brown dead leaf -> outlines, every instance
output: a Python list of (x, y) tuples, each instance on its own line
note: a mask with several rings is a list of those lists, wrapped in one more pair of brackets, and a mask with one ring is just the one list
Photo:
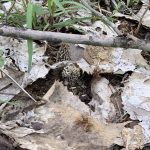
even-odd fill
[[(116, 143), (122, 145), (122, 141), (121, 132), (123, 129), (125, 124), (106, 124), (93, 118), (94, 117), (90, 115), (88, 106), (81, 102), (77, 96), (75, 96), (70, 92), (68, 92), (67, 88), (63, 86), (61, 82), (55, 81), (55, 87), (51, 92), (50, 97), (46, 104), (37, 108), (33, 109), (32, 114), (28, 115), (32, 117), (26, 117), (29, 124), (33, 119), (37, 122), (42, 122), (43, 127), (37, 131), (31, 126), (23, 127), (17, 126), (17, 123), (13, 128), (8, 128), (9, 124), (1, 123), (1, 126), (7, 135), (13, 136), (18, 144), (19, 144), (21, 148), (26, 148), (30, 150), (52, 149), (59, 150), (72, 150), (70, 149), (79, 150), (77, 149), (84, 150), (90, 149), (99, 150), (104, 150), (109, 147)], [(12, 123), (11, 126), (12, 127)]]
[(143, 128), (139, 125), (135, 125), (133, 129), (128, 128), (124, 128), (122, 132), (123, 137), (124, 141), (126, 144), (126, 150), (129, 150), (142, 149), (144, 145), (144, 135), (142, 129)]
[[(79, 112), (84, 112), (89, 114), (89, 109), (87, 105), (86, 105), (82, 102), (80, 100), (78, 96), (73, 95), (73, 93), (68, 91), (67, 88), (68, 87), (66, 87), (60, 82), (56, 81), (55, 83), (55, 89), (53, 93), (49, 98), (49, 101), (56, 103), (63, 103), (63, 104), (71, 106), (77, 110), (81, 111)], [(51, 89), (53, 89), (54, 88), (52, 85)]]
[(114, 103), (112, 103), (110, 98), (114, 91), (113, 87), (109, 84), (109, 81), (105, 78), (101, 77), (99, 78), (93, 79), (92, 83), (91, 84), (91, 90), (93, 97), (91, 102), (90, 103), (91, 105), (95, 107), (95, 111), (93, 113), (92, 111), (92, 116), (100, 120), (104, 120), (109, 122), (115, 118), (116, 114), (117, 113), (113, 104)]
[(104, 64), (108, 63), (109, 60), (111, 55), (111, 51), (114, 49), (110, 48), (97, 46), (88, 46), (84, 51), (84, 58), (89, 64), (94, 65)]

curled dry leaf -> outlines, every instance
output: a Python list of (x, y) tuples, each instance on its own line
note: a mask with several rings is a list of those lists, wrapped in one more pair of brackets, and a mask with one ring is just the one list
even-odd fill
[(84, 49), (82, 48), (77, 45), (71, 44), (69, 44), (70, 48), (69, 49), (70, 57), (72, 61), (76, 61), (80, 60), (83, 56)]
[(93, 65), (97, 65), (102, 64), (100, 65), (106, 64), (108, 63), (111, 52), (113, 49), (111, 48), (102, 47), (98, 46), (88, 46), (84, 51), (84, 58), (89, 64)]
[(142, 149), (144, 146), (144, 135), (142, 129), (143, 128), (139, 125), (137, 125), (132, 128), (134, 129), (128, 128), (124, 128), (122, 132), (123, 137), (124, 141), (126, 144), (125, 146), (127, 150), (129, 150)]
[(90, 103), (94, 108), (95, 106), (95, 112), (91, 112), (91, 115), (100, 120), (102, 120), (109, 121), (114, 120), (115, 117), (117, 112), (116, 111), (114, 106), (112, 102), (111, 104), (111, 100), (110, 98), (112, 94), (114, 91), (112, 86), (108, 84), (110, 83), (109, 82), (106, 78), (100, 77), (101, 78), (93, 79), (91, 86), (91, 90), (93, 97), (91, 102)]
[[(73, 93), (68, 91), (67, 88), (68, 87), (66, 87), (60, 82), (56, 81), (55, 84), (55, 91), (53, 85), (52, 88), (48, 91), (51, 93), (49, 99), (51, 102), (60, 103), (61, 103), (71, 106), (75, 109), (81, 111), (79, 112), (84, 112), (88, 114), (89, 114), (89, 109), (87, 105), (86, 105), (82, 102), (80, 100), (78, 96), (73, 95)], [(53, 94), (50, 92), (51, 90), (51, 89), (54, 90)]]

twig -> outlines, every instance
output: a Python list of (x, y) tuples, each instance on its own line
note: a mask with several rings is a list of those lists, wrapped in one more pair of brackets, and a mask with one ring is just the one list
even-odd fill
[(110, 47), (116, 47), (129, 48), (140, 49), (146, 51), (150, 51), (150, 43), (146, 42), (143, 40), (138, 39), (134, 39), (133, 37), (130, 38), (122, 36), (114, 37), (103, 38), (103, 37), (98, 38), (90, 35), (83, 35), (71, 34), (55, 32), (40, 31), (34, 30), (29, 30), (31, 29), (25, 30), (17, 29), (13, 27), (1, 27), (0, 30), (0, 35), (3, 36), (18, 38), (29, 39), (38, 40), (42, 40), (56, 42), (63, 42), (77, 44), (82, 44), (99, 46)]
[(98, 0), (98, 8), (100, 13), (102, 13), (100, 5)]
[(123, 3), (122, 4), (125, 8), (126, 9), (127, 9), (132, 16), (136, 18), (134, 19), (139, 19), (139, 18), (132, 10), (132, 9), (127, 6)]
[(3, 74), (0, 70), (0, 78), (3, 78)]
[(137, 33), (138, 33), (142, 23), (143, 18), (146, 13), (149, 9), (149, 7), (148, 5), (141, 17), (137, 28), (135, 31), (135, 35), (137, 35)]
[[(0, 92), (0, 95), (11, 95), (15, 96), (17, 95), (16, 94), (4, 92)], [(28, 96), (18, 95), (16, 96), (18, 97), (26, 97)]]
[(14, 1), (11, 6), (7, 13), (8, 16), (14, 7), (16, 3), (16, 0), (14, 0)]
[(98, 16), (102, 18), (101, 19), (115, 31), (118, 35), (122, 35), (122, 33), (116, 28), (115, 24), (108, 20), (106, 16), (105, 16), (101, 13), (92, 8), (85, 0), (81, 0), (81, 1), (84, 5), (86, 7), (92, 12)]
[(111, 15), (112, 15), (112, 12), (101, 8), (99, 3), (98, 1), (97, 5), (94, 5), (94, 7), (98, 9), (100, 12), (101, 14), (103, 12), (108, 14)]
[(2, 91), (8, 88), (13, 84), (11, 83), (10, 83), (4, 87), (0, 89), (0, 91)]
[(1, 73), (2, 72), (14, 82), (24, 93), (30, 97), (33, 101), (37, 102), (30, 94), (17, 83), (13, 78), (0, 68)]

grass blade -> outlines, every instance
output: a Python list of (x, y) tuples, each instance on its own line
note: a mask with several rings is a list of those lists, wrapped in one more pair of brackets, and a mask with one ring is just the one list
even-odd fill
[(52, 16), (55, 10), (55, 5), (54, 0), (48, 0), (48, 9), (51, 14)]
[(33, 15), (33, 4), (32, 3), (28, 3), (27, 8), (27, 17), (26, 15), (27, 19), (26, 22), (27, 20), (27, 27), (28, 29), (32, 29), (32, 25)]
[[(27, 27), (28, 29), (32, 29), (33, 17), (33, 4), (32, 3), (28, 3), (27, 8), (27, 16), (26, 14), (27, 21), (26, 19), (27, 23)], [(32, 66), (32, 62), (33, 48), (33, 40), (29, 39), (27, 40), (28, 52), (28, 73), (30, 71)]]
[(77, 2), (73, 1), (63, 1), (62, 3), (63, 5), (67, 4), (71, 5), (71, 4), (79, 7), (77, 8), (79, 9), (83, 8), (83, 9), (87, 10), (87, 8), (83, 5)]
[(67, 14), (66, 10), (65, 9), (60, 1), (61, 0), (54, 0), (55, 5), (63, 12), (66, 14)]
[(0, 50), (0, 67), (1, 69), (4, 65), (4, 62), (3, 53), (1, 49)]
[(72, 26), (74, 24), (80, 22), (78, 21), (88, 20), (86, 19), (91, 19), (91, 17), (85, 17), (81, 18), (78, 18), (65, 20), (65, 21), (53, 24), (53, 26), (51, 27), (60, 28), (68, 26)]
[(32, 67), (32, 62), (33, 48), (33, 40), (29, 40), (28, 38), (27, 42), (28, 50), (28, 71), (29, 73)]

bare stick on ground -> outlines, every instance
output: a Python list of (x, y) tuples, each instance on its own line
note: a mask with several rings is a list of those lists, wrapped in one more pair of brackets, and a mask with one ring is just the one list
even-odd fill
[(1, 73), (2, 72), (14, 82), (22, 91), (34, 101), (37, 102), (30, 94), (17, 83), (13, 78), (0, 68)]
[(137, 28), (135, 32), (136, 36), (137, 35), (140, 29), (142, 22), (144, 16), (149, 9), (149, 7), (148, 5), (141, 17)]
[(55, 32), (40, 31), (34, 30), (29, 30), (31, 29), (25, 30), (17, 29), (13, 27), (1, 27), (0, 30), (0, 35), (10, 37), (28, 39), (39, 40), (43, 40), (55, 42), (63, 42), (77, 44), (82, 44), (99, 46), (112, 47), (120, 47), (128, 49), (126, 48), (140, 49), (146, 51), (150, 51), (150, 43), (147, 43), (143, 40), (138, 39), (134, 40), (130, 38), (122, 36), (115, 37), (103, 38), (104, 37), (98, 38), (90, 35), (84, 35), (70, 34)]

